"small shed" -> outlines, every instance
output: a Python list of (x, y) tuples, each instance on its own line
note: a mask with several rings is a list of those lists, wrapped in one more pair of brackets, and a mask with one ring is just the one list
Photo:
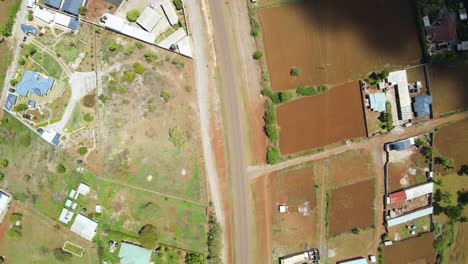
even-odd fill
[(80, 183), (79, 188), (78, 186), (77, 192), (78, 194), (87, 195), (90, 191), (90, 187), (87, 185), (83, 183)]
[(71, 200), (67, 199), (65, 205), (67, 207), (71, 208), (73, 202)]
[(285, 205), (279, 205), (278, 209), (280, 213), (286, 213), (287, 209), (287, 206)]
[(35, 108), (36, 106), (36, 101), (32, 100), (28, 100), (28, 107), (31, 108)]
[(424, 16), (423, 19), (423, 23), (426, 28), (431, 26), (430, 21), (428, 16)]
[(347, 260), (339, 261), (336, 263), (341, 264), (367, 264), (367, 262), (366, 258), (362, 257), (359, 257), (351, 259)]
[(71, 220), (74, 214), (74, 213), (65, 208), (63, 208), (58, 220), (63, 223), (68, 224)]
[(136, 21), (136, 23), (142, 27), (144, 29), (149, 32), (151, 32), (162, 18), (162, 16), (153, 8), (149, 6), (147, 6), (143, 11)]
[(102, 206), (100, 204), (96, 204), (95, 211), (97, 213), (101, 214), (102, 212)]
[(406, 138), (408, 139), (401, 140), (396, 142), (390, 143), (389, 148), (390, 146), (390, 150), (392, 150), (401, 151), (406, 149), (413, 145), (414, 145), (414, 138)]
[(25, 24), (21, 24), (21, 29), (23, 32), (23, 33), (27, 34), (31, 34), (35, 35), (37, 33), (37, 29), (33, 26)]
[(75, 199), (76, 191), (77, 190), (72, 189), (70, 192), (69, 197), (73, 199)]
[(11, 197), (5, 193), (0, 191), (0, 215), (5, 213), (8, 209), (9, 205), (11, 201)]
[(404, 191), (400, 191), (398, 192), (389, 194), (390, 204), (392, 204), (406, 199), (406, 193)]
[(6, 99), (5, 105), (5, 109), (9, 111), (11, 110), (16, 103), (17, 102), (17, 98), (18, 96), (14, 94), (10, 93), (8, 93), (8, 95)]

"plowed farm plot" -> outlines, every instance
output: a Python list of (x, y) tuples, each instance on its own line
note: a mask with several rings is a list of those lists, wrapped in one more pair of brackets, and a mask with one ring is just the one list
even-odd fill
[(384, 258), (386, 264), (393, 264), (416, 263), (435, 263), (436, 260), (434, 250), (432, 245), (434, 240), (432, 233), (427, 233), (423, 235), (415, 238), (408, 239), (393, 245), (384, 247)]
[(282, 105), (277, 108), (278, 124), (280, 128), (280, 149), (282, 154), (290, 154), (327, 145), (341, 140), (361, 137), (366, 135), (360, 95), (359, 86), (357, 82), (351, 82), (334, 88), (329, 91), (316, 96), (304, 97)]
[(429, 65), (429, 73), (431, 86), (431, 92), (433, 96), (433, 106), (435, 114), (438, 115), (468, 107), (468, 91), (467, 87), (468, 79), (468, 65)]
[(375, 175), (375, 168), (371, 160), (371, 156), (367, 151), (363, 150), (357, 150), (355, 151), (350, 151), (340, 154), (331, 157), (327, 160), (329, 169), (329, 177), (326, 178), (330, 181), (327, 186), (339, 187), (344, 185), (348, 185), (358, 181), (369, 179)]
[(330, 236), (334, 236), (344, 232), (350, 231), (355, 228), (362, 228), (370, 226), (374, 223), (374, 200), (375, 180), (368, 180), (336, 189), (330, 190), (330, 203), (328, 217), (329, 229), (328, 231)]
[[(448, 172), (458, 171), (460, 169), (461, 165), (468, 164), (468, 138), (466, 135), (466, 131), (468, 131), (468, 119), (464, 119), (464, 120), (451, 124), (440, 129), (440, 131), (435, 134), (435, 146), (437, 151), (441, 156), (451, 158), (454, 160), (454, 170)], [(441, 165), (435, 165), (434, 167), (437, 172), (445, 173)], [(465, 136), (460, 136), (460, 133), (465, 133)]]
[[(318, 0), (314, 1), (305, 1), (271, 8), (261, 9), (257, 11), (263, 34), (265, 52), (273, 90), (285, 90), (295, 88), (300, 85), (323, 84), (335, 85), (359, 79), (371, 71), (379, 71), (383, 69), (401, 68), (419, 63), (421, 54), (419, 41), (410, 1), (404, 0), (385, 1), (363, 0), (357, 4), (353, 1), (339, 0)], [(300, 68), (301, 74), (293, 78), (290, 73), (292, 67)]]

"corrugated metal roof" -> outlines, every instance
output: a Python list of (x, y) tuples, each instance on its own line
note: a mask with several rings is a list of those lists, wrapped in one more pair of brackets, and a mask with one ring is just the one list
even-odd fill
[(363, 257), (359, 257), (361, 258), (355, 258), (355, 259), (340, 261), (336, 263), (340, 264), (367, 264), (367, 260)]
[(72, 14), (78, 16), (79, 14), (79, 8), (82, 6), (83, 0), (65, 0), (62, 9), (64, 12)]
[(430, 106), (432, 103), (432, 97), (429, 95), (421, 95), (415, 97), (415, 101), (413, 104), (414, 111), (417, 117), (426, 116), (430, 114)]
[(21, 24), (21, 30), (26, 34), (30, 33), (32, 34), (36, 34), (37, 30), (36, 28), (30, 25), (25, 24)]
[(410, 138), (391, 143), (392, 146), (394, 150), (400, 151), (406, 149), (414, 144), (414, 139)]
[(6, 100), (5, 105), (5, 109), (9, 111), (13, 108), (12, 107), (16, 104), (17, 99), (17, 95), (9, 93)]
[(58, 9), (59, 9), (62, 2), (62, 0), (45, 0), (44, 2), (46, 6), (52, 7)]
[(401, 117), (400, 115), (401, 120), (407, 120), (412, 118), (411, 104), (411, 100), (408, 87), (407, 73), (406, 70), (401, 70), (399, 71), (390, 72), (388, 78), (389, 82), (397, 85), (398, 103), (400, 109)]
[(385, 93), (372, 93), (374, 94), (369, 94), (369, 100), (370, 108), (374, 111), (381, 112), (385, 112), (386, 110), (386, 97)]
[(120, 259), (120, 263), (123, 264), (148, 264), (150, 263), (151, 255), (151, 251), (142, 247), (127, 243), (123, 242), (120, 247), (119, 253), (118, 255)]
[(72, 225), (70, 230), (84, 238), (90, 241), (92, 241), (93, 237), (95, 236), (98, 225), (98, 223), (80, 214), (78, 214), (75, 219), (75, 220)]
[(426, 182), (428, 183), (421, 184), (405, 190), (406, 198), (406, 199), (410, 200), (427, 194), (432, 193), (434, 188), (433, 183), (434, 182)]
[(433, 213), (433, 208), (434, 207), (431, 206), (417, 210), (411, 212), (398, 217), (397, 217), (387, 220), (387, 224), (389, 227), (401, 224), (415, 219), (423, 217), (429, 215)]
[(48, 92), (52, 87), (54, 83), (54, 79), (36, 72), (35, 71), (25, 71), (21, 80), (17, 86), (16, 92), (22, 96), (26, 96), (30, 92), (34, 93), (39, 96), (42, 96), (48, 93)]
[(390, 202), (391, 204), (406, 199), (406, 193), (404, 191), (400, 191), (398, 192), (389, 194)]
[(161, 3), (161, 6), (170, 24), (173, 25), (177, 24), (179, 22), (175, 7), (174, 6), (172, 2), (173, 1), (166, 0)]
[(151, 32), (157, 24), (162, 18), (162, 16), (154, 9), (149, 6), (147, 6), (138, 18), (136, 22), (139, 25), (146, 30), (146, 31)]

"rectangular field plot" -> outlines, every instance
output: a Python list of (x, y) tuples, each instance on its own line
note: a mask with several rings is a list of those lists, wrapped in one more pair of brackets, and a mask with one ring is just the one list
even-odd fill
[(414, 238), (408, 239), (393, 245), (384, 247), (384, 255), (385, 263), (388, 264), (417, 263), (435, 263), (435, 255), (433, 247), (433, 243), (434, 239), (432, 233), (428, 233), (421, 236)]
[(353, 183), (371, 178), (375, 175), (375, 168), (372, 162), (371, 163), (372, 158), (368, 152), (364, 150), (358, 150), (354, 151), (349, 151), (333, 156), (328, 159), (329, 176), (325, 178), (329, 179), (329, 182), (327, 182), (327, 186), (339, 187), (344, 185), (348, 185)]
[(388, 177), (389, 191), (392, 192), (420, 183), (427, 181), (425, 169), (429, 169), (429, 165), (426, 160), (424, 156), (421, 154), (420, 150), (414, 147), (400, 151), (392, 151), (388, 153), (390, 153), (388, 171)]
[[(353, 1), (333, 0), (316, 0), (284, 5), (278, 7), (263, 9), (257, 11), (262, 28), (266, 57), (273, 89), (278, 90), (293, 89), (300, 85), (323, 84), (336, 85), (360, 78), (371, 71), (376, 71), (385, 68), (399, 68), (409, 65), (417, 64), (421, 56), (420, 46), (412, 12), (410, 1), (404, 0), (384, 1), (364, 0), (357, 4)], [(289, 72), (293, 66), (301, 69), (301, 74), (297, 77), (292, 77)]]
[(350, 231), (355, 228), (361, 228), (371, 226), (374, 222), (374, 200), (375, 180), (369, 180), (335, 189), (330, 191), (330, 203), (328, 216), (329, 230), (328, 230), (330, 237), (344, 232)]
[(468, 79), (468, 65), (430, 65), (429, 68), (430, 87), (433, 97), (433, 105), (434, 113), (438, 115), (468, 107), (468, 91), (467, 87)]
[[(435, 134), (435, 147), (438, 154), (440, 156), (453, 159), (454, 161), (454, 168), (448, 171), (444, 171), (441, 165), (437, 164), (436, 163), (434, 167), (436, 172), (445, 173), (452, 173), (460, 170), (461, 165), (468, 164), (468, 138), (466, 134), (468, 130), (468, 119), (466, 119), (449, 125), (440, 129), (440, 131)], [(462, 136), (463, 132), (465, 136)]]
[(280, 128), (280, 149), (282, 154), (290, 154), (316, 148), (342, 140), (365, 136), (365, 127), (359, 88), (358, 82), (351, 82), (334, 88), (329, 91), (319, 95), (301, 98), (277, 107), (278, 124)]
[[(376, 242), (375, 241), (375, 230), (371, 228), (366, 228), (365, 230), (361, 230), (359, 234), (347, 233), (329, 239), (328, 244), (328, 254), (327, 263), (337, 263), (342, 260), (351, 259), (357, 256), (363, 256), (376, 254), (373, 251)], [(359, 245), (358, 247), (355, 245)]]

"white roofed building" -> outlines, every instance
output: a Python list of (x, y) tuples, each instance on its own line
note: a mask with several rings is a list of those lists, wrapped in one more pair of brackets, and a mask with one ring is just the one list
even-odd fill
[(393, 218), (387, 220), (387, 224), (389, 227), (405, 223), (409, 221), (429, 215), (433, 214), (433, 208), (432, 206), (428, 206), (420, 209), (415, 210), (397, 217)]
[(413, 118), (411, 98), (409, 92), (407, 74), (406, 70), (401, 70), (399, 71), (390, 72), (388, 78), (388, 82), (392, 85), (396, 85), (396, 93), (398, 98), (397, 103), (398, 101), (399, 113), (399, 120), (409, 120)]
[(69, 209), (63, 208), (58, 220), (63, 223), (66, 224), (68, 224), (71, 220), (74, 214), (73, 212), (68, 210)]
[(170, 35), (165, 39), (158, 43), (157, 45), (166, 49), (168, 49), (172, 46), (170, 45), (175, 45), (185, 37), (187, 36), (186, 32), (182, 29), (184, 28), (179, 28), (178, 30)]
[(434, 186), (433, 182), (426, 182), (428, 183), (421, 184), (405, 190), (406, 198), (406, 200), (411, 200), (421, 196), (429, 194), (433, 192)]
[(182, 40), (180, 40), (177, 44), (179, 51), (179, 53), (189, 57), (192, 57), (192, 50), (190, 42), (190, 38), (189, 36), (185, 36)]
[(177, 24), (179, 21), (177, 13), (172, 1), (167, 0), (163, 0), (165, 1), (162, 1), (161, 6), (170, 24), (173, 25)]
[(71, 19), (72, 18), (68, 16), (58, 12), (56, 13), (55, 14), (55, 18), (54, 22), (59, 25), (66, 27), (70, 24)]
[(38, 8), (40, 7), (36, 5), (33, 9), (33, 16), (49, 24), (54, 21), (55, 13), (51, 12), (44, 8)]
[(78, 214), (75, 219), (71, 227), (71, 231), (90, 241), (92, 241), (93, 237), (95, 236), (98, 225), (98, 223), (80, 214)]
[(143, 11), (136, 21), (137, 24), (147, 31), (150, 32), (154, 29), (157, 24), (161, 21), (162, 17), (155, 9), (149, 6), (147, 6)]
[(123, 18), (106, 13), (101, 19), (105, 27), (109, 29), (123, 34), (148, 43), (154, 44), (156, 39), (156, 35), (152, 33), (146, 31), (140, 28), (135, 27), (131, 25)]
[(1, 191), (0, 192), (0, 217), (5, 214), (8, 210), (9, 205), (11, 201), (12, 200), (10, 196), (5, 193)]

